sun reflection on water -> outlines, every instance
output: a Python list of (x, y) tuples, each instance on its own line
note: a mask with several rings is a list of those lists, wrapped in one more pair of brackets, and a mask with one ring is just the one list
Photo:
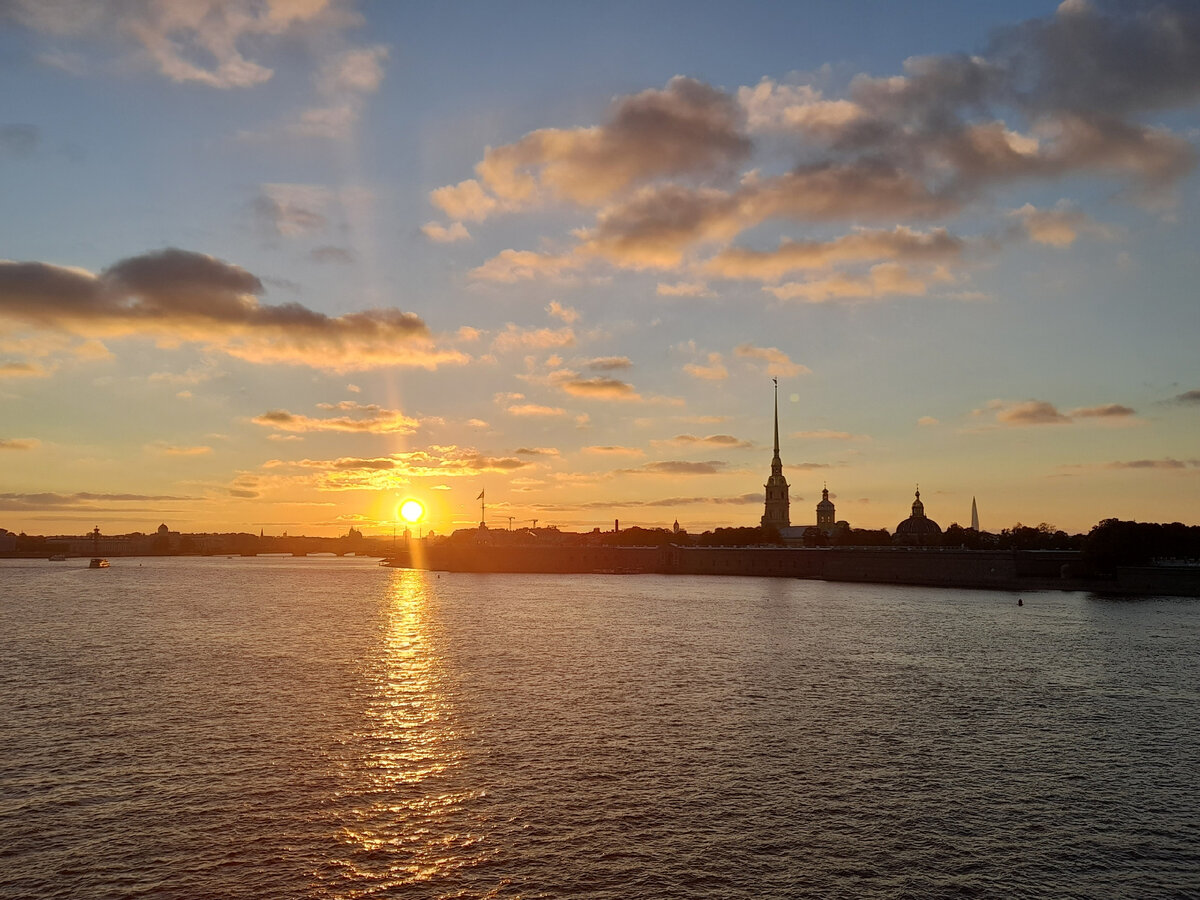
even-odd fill
[(481, 823), (470, 807), (484, 792), (470, 788), (464, 769), (463, 737), (457, 719), (450, 663), (440, 650), (438, 627), (430, 611), (432, 589), (427, 572), (394, 569), (376, 654), (364, 671), (370, 696), (364, 712), (364, 728), (354, 739), (360, 750), (351, 761), (353, 789), (341, 798), (348, 803), (341, 838), (348, 856), (337, 865), (348, 897), (392, 887), (444, 879), (446, 890), (452, 892), (456, 874), (491, 857), (482, 840)]

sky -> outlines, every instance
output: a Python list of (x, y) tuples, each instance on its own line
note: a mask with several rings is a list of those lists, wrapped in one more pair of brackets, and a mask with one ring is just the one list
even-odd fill
[(759, 524), (772, 452), (773, 379), (793, 525), (812, 524), (823, 485), (852, 527), (895, 529), (919, 487), (928, 517), (968, 525), (974, 497), (984, 530), (1045, 523), (1077, 533), (1105, 518), (1200, 522), (1199, 185), (1200, 9), (1194, 2), (915, 2), (401, 3), (306, 0), (0, 0), (0, 527), (35, 534), (150, 531), (390, 534), (407, 497), (427, 506), (422, 529), (445, 533), (486, 519), (490, 527), (680, 526), (690, 531)]

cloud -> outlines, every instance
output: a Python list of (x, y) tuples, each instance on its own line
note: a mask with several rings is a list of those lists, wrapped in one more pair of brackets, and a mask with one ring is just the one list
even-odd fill
[(628, 357), (622, 356), (612, 356), (608, 357), (599, 357), (589, 360), (585, 363), (586, 367), (595, 371), (611, 371), (626, 370), (633, 367), (633, 363)]
[(279, 236), (293, 238), (321, 232), (329, 226), (329, 220), (325, 210), (333, 199), (333, 194), (327, 187), (305, 184), (271, 183), (260, 185), (259, 194), (252, 203), (254, 211), (264, 225)]
[(1190, 460), (1186, 461), (1170, 458), (1162, 459), (1144, 459), (1128, 461), (1117, 461), (1106, 464), (1105, 468), (1116, 469), (1156, 469), (1176, 471), (1184, 469), (1200, 467), (1200, 460)]
[(597, 376), (589, 379), (571, 378), (560, 381), (559, 385), (565, 392), (574, 396), (605, 400), (638, 401), (642, 399), (631, 384), (609, 377)]
[(250, 421), (262, 426), (292, 433), (313, 432), (331, 432), (377, 434), (413, 434), (421, 423), (397, 410), (384, 409), (374, 405), (362, 405), (347, 401), (337, 405), (339, 409), (362, 412), (367, 414), (356, 418), (342, 416), (326, 418), (317, 418), (282, 410), (273, 410), (255, 417)]
[(1071, 421), (1070, 417), (1062, 413), (1052, 404), (1045, 401), (1030, 400), (1025, 402), (1015, 403), (1008, 403), (1000, 402), (997, 408), (996, 420), (1003, 424), (1022, 425), (1064, 424)]
[(1066, 413), (1062, 412), (1053, 404), (1046, 401), (1034, 400), (1019, 402), (993, 400), (987, 405), (987, 409), (995, 411), (996, 420), (998, 424), (1019, 426), (1057, 424), (1067, 424), (1082, 419), (1113, 420), (1117, 421), (1128, 420), (1136, 414), (1132, 408), (1119, 404), (1112, 403), (1089, 407), (1076, 408)]
[(493, 341), (492, 347), (495, 352), (506, 352), (558, 348), (572, 346), (576, 340), (574, 331), (568, 327), (553, 329), (546, 328), (530, 329), (522, 328), (512, 323), (508, 323), (504, 331), (500, 332)]
[(313, 248), (307, 253), (308, 257), (311, 261), (319, 263), (352, 264), (355, 259), (354, 254), (347, 248), (326, 245)]
[(720, 474), (726, 469), (727, 463), (720, 461), (694, 462), (677, 461), (663, 461), (649, 462), (638, 468), (634, 469), (620, 470), (619, 474), (649, 474), (682, 475), (709, 475)]
[(172, 248), (122, 260), (99, 274), (38, 262), (0, 262), (0, 319), (38, 329), (79, 335), (89, 339), (109, 337), (146, 337), (166, 347), (188, 342), (247, 361), (264, 364), (280, 363), (343, 372), (390, 366), (411, 366), (429, 369), (468, 361), (463, 353), (439, 346), (419, 316), (394, 309), (373, 309), (332, 317), (294, 303), (272, 306), (259, 304), (256, 296), (264, 291), (260, 278), (237, 266), (202, 254)]
[(431, 240), (437, 243), (450, 243), (470, 239), (470, 234), (459, 220), (446, 227), (438, 222), (431, 221), (421, 227), (421, 231)]
[(727, 434), (716, 434), (700, 437), (689, 434), (680, 434), (666, 441), (658, 441), (652, 442), (657, 446), (710, 446), (731, 449), (746, 449), (754, 447), (753, 443)]
[(40, 445), (40, 441), (32, 438), (0, 438), (0, 450), (32, 450), (37, 449)]
[(690, 78), (675, 76), (662, 90), (652, 89), (616, 99), (604, 125), (572, 129), (543, 129), (532, 132), (515, 143), (488, 149), (476, 167), (477, 178), (435, 190), (430, 199), (450, 217), (480, 220), (498, 209), (512, 209), (538, 202), (544, 196), (592, 207), (640, 183), (667, 176), (703, 176), (728, 171), (749, 154), (751, 143), (741, 131), (741, 111), (728, 94)]
[(581, 448), (583, 452), (597, 455), (618, 456), (639, 457), (644, 455), (644, 451), (638, 448), (610, 445), (603, 446), (589, 446)]
[(176, 82), (201, 84), (220, 89), (253, 87), (270, 79), (274, 73), (269, 66), (243, 56), (241, 47), (249, 44), (259, 48), (264, 39), (277, 38), (303, 28), (340, 28), (354, 21), (337, 0), (189, 0), (185, 3), (142, 2), (102, 3), (91, 0), (9, 0), (7, 11), (28, 27), (57, 36), (78, 36), (107, 33), (132, 40), (164, 77)]
[(566, 410), (556, 407), (550, 407), (542, 405), (529, 403), (525, 404), (514, 404), (505, 408), (509, 414), (520, 417), (556, 417), (565, 415)]
[(10, 492), (0, 494), (0, 509), (13, 510), (68, 509), (74, 508), (83, 511), (101, 511), (115, 508), (101, 504), (153, 503), (193, 501), (200, 498), (184, 496), (81, 492), (66, 494), (54, 492), (40, 492), (34, 493)]
[(333, 97), (347, 95), (375, 93), (384, 78), (383, 64), (389, 55), (388, 47), (381, 45), (348, 49), (335, 56), (326, 59), (316, 77), (317, 87), (321, 94)]
[(924, 232), (897, 225), (893, 230), (860, 229), (831, 241), (799, 241), (784, 239), (775, 250), (758, 251), (741, 248), (730, 248), (716, 255), (706, 265), (707, 270), (726, 278), (749, 278), (773, 282), (794, 271), (820, 269), (836, 264), (855, 263), (881, 260), (928, 263), (948, 263), (961, 257), (965, 244), (963, 240), (952, 235), (943, 227)]
[(507, 474), (530, 467), (533, 463), (514, 457), (491, 456), (469, 447), (440, 446), (377, 457), (340, 457), (329, 459), (270, 460), (262, 465), (268, 474), (259, 478), (254, 487), (260, 490), (274, 483), (290, 485), (297, 483), (297, 476), (285, 474), (289, 472), (299, 473), (300, 482), (320, 491), (390, 491), (414, 478), (474, 477), (491, 473)]
[(707, 356), (707, 365), (693, 363), (685, 364), (683, 368), (684, 372), (699, 380), (718, 381), (728, 378), (728, 370), (724, 364), (722, 355), (718, 352), (710, 352)]
[(568, 255), (559, 255), (507, 249), (469, 272), (468, 277), (474, 281), (509, 284), (542, 278), (560, 280), (576, 271), (582, 264), (581, 259)]
[(517, 449), (513, 452), (519, 456), (548, 457), (557, 457), (561, 456), (560, 451), (556, 448), (536, 448), (522, 447)]
[(1174, 401), (1181, 404), (1200, 404), (1200, 390), (1189, 390), (1175, 396)]
[(168, 456), (191, 457), (212, 454), (213, 448), (206, 445), (196, 445), (188, 446), (171, 444), (163, 442), (155, 442), (146, 448), (152, 452)]
[(1088, 234), (1106, 241), (1116, 238), (1113, 229), (1095, 222), (1081, 212), (1060, 201), (1056, 208), (1049, 210), (1039, 210), (1029, 203), (1009, 214), (1020, 220), (1020, 224), (1030, 239), (1038, 243), (1060, 248), (1072, 245), (1080, 234)]
[(825, 100), (820, 90), (805, 84), (781, 84), (764, 77), (755, 87), (739, 87), (737, 97), (747, 115), (747, 127), (752, 132), (775, 132), (796, 131), (807, 134), (832, 136), (842, 132), (863, 117), (864, 111), (856, 104), (847, 100)]
[(924, 416), (918, 419), (917, 424), (920, 426), (933, 426), (939, 424), (939, 420), (937, 418), (930, 416)]
[(557, 301), (552, 301), (546, 308), (547, 313), (552, 316), (560, 319), (568, 324), (572, 324), (580, 318), (580, 314), (576, 309), (565, 306)]
[(1069, 414), (1072, 418), (1080, 417), (1087, 418), (1125, 418), (1135, 415), (1135, 409), (1122, 405), (1113, 403), (1098, 406), (1073, 409)]
[(54, 369), (40, 364), (26, 361), (6, 361), (0, 363), (0, 378), (11, 377), (46, 377), (53, 373)]
[(716, 295), (702, 282), (678, 282), (674, 284), (659, 282), (656, 288), (656, 292), (659, 296), (680, 297), (712, 297)]
[(744, 343), (735, 347), (734, 352), (736, 356), (747, 359), (757, 360), (767, 363), (767, 374), (776, 377), (789, 377), (805, 374), (811, 374), (811, 370), (806, 366), (793, 362), (785, 352), (774, 347), (758, 347), (749, 343)]
[(836, 273), (827, 277), (803, 282), (789, 282), (776, 286), (765, 286), (766, 290), (781, 300), (800, 300), (810, 303), (822, 303), (834, 300), (873, 300), (893, 296), (920, 296), (925, 295), (932, 280), (941, 280), (943, 276), (919, 274), (904, 266), (892, 263), (881, 263), (871, 267), (865, 275), (855, 275)]
[[(940, 217), (985, 204), (995, 187), (1089, 175), (1116, 180), (1131, 198), (1161, 203), (1196, 163), (1192, 142), (1167, 127), (1141, 122), (1148, 113), (1191, 105), (1200, 94), (1200, 7), (1181, 0), (1091, 7), (1074, 0), (1054, 15), (995, 32), (982, 53), (910, 58), (899, 75), (852, 78), (844, 96), (830, 96), (813, 84), (781, 84), (769, 78), (732, 94), (690, 79), (675, 78), (663, 89), (618, 98), (607, 121), (588, 128), (536, 130), (515, 143), (487, 149), (472, 178), (433, 192), (432, 201), (452, 218), (476, 220), (541, 203), (564, 202), (596, 211), (594, 223), (574, 232), (579, 243), (567, 257), (600, 260), (621, 268), (675, 270), (690, 265), (706, 246), (718, 248), (711, 272), (776, 282), (790, 271), (856, 262), (916, 263), (922, 251), (930, 264), (947, 265), (962, 250), (962, 242), (939, 229), (893, 233), (891, 247), (880, 239), (888, 232), (859, 232), (826, 242), (784, 242), (776, 251), (724, 250), (738, 235), (771, 221), (881, 223)], [(923, 293), (930, 278), (898, 269), (882, 269), (870, 275), (841, 275), (783, 291), (811, 301)], [(1021, 227), (1032, 240), (1063, 247), (1085, 232), (1106, 240), (1109, 230), (1068, 210), (1023, 210)], [(752, 167), (753, 134), (782, 133), (797, 164), (788, 172)], [(546, 272), (541, 264), (527, 268), (525, 278)], [(764, 155), (781, 144), (760, 145)]]

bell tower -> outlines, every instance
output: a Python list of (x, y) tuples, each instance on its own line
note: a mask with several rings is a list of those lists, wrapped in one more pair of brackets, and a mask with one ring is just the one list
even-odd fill
[(778, 408), (778, 380), (773, 378), (774, 386), (774, 450), (771, 465), (771, 473), (765, 486), (765, 504), (761, 524), (764, 527), (784, 528), (790, 526), (789, 501), (789, 487), (783, 474), (779, 443)]

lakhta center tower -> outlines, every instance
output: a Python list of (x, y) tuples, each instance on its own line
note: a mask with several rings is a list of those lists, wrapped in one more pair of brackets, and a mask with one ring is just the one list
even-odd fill
[(760, 523), (764, 527), (786, 528), (790, 525), (789, 504), (789, 486), (783, 474), (779, 445), (778, 404), (778, 381), (774, 378), (774, 450), (771, 466), (771, 473), (765, 486), (765, 509)]

